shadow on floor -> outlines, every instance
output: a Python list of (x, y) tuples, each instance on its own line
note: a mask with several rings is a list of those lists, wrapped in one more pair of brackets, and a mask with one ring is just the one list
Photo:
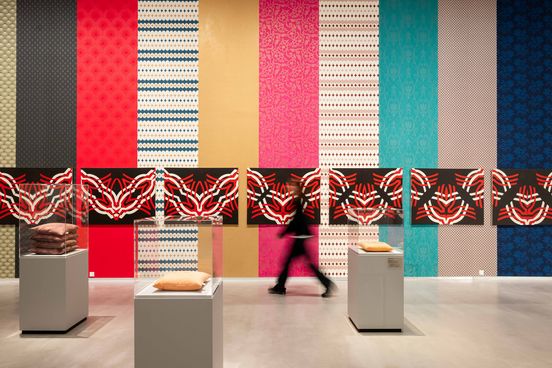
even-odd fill
[(66, 333), (56, 334), (47, 333), (41, 334), (43, 333), (37, 334), (33, 333), (29, 334), (20, 334), (20, 338), (89, 338), (115, 318), (115, 316), (89, 316), (85, 321), (79, 324), (70, 330)]
[[(425, 334), (408, 320), (405, 317), (404, 322), (404, 326), (402, 332), (359, 332), (359, 335), (366, 336), (425, 336)], [(356, 330), (353, 324), (349, 321), (352, 329)]]

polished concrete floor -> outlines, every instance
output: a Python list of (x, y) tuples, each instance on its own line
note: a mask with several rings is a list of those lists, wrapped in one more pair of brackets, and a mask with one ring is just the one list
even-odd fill
[[(266, 290), (272, 280), (225, 280), (224, 299), (224, 367), (384, 367), (388, 368), (405, 367), (485, 368), (490, 367), (511, 368), (552, 368), (552, 278), (480, 278), (476, 279), (407, 279), (405, 283), (405, 315), (407, 327), (403, 333), (380, 333), (358, 334), (346, 317), (346, 282), (339, 282), (339, 295), (329, 299), (320, 298), (318, 285), (311, 279), (291, 279), (287, 296), (267, 295)], [(20, 335), (18, 328), (18, 283), (11, 281), (0, 281), (0, 367), (133, 367), (133, 285), (131, 281), (91, 280), (89, 320), (65, 335)], [(183, 356), (183, 367), (193, 367), (192, 363), (186, 364)]]

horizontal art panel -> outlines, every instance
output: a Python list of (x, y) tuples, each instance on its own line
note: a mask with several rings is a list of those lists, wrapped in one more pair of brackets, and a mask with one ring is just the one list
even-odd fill
[(83, 168), (81, 172), (81, 184), (88, 184), (88, 195), (90, 215), (89, 220), (90, 224), (132, 224), (134, 220), (155, 215), (155, 204), (156, 172), (154, 168), (110, 168), (94, 169)]
[(441, 225), (452, 225), (456, 224), (469, 225), (482, 225), (484, 221), (483, 213), (484, 201), (484, 169), (411, 169), (411, 201), (412, 213), (411, 220), (414, 225), (436, 224)]
[(552, 225), (552, 170), (531, 170), (515, 169), (511, 170), (493, 169), (492, 174), (493, 225), (518, 225), (522, 226), (543, 225)]
[(23, 196), (27, 199), (22, 207), (19, 201), (22, 190), (29, 190), (20, 188), (20, 184), (50, 184), (52, 185), (73, 184), (73, 169), (69, 168), (49, 168), (45, 169), (33, 168), (0, 168), (0, 224), (17, 224), (21, 218), (30, 223), (37, 223), (41, 220), (52, 215), (56, 210), (55, 206), (46, 212), (42, 207), (46, 194), (39, 191), (33, 194), (27, 193)]
[[(397, 168), (389, 169), (380, 168), (376, 169), (329, 169), (329, 224), (347, 224), (347, 219), (368, 225), (384, 223), (392, 223), (399, 224), (403, 223), (403, 219), (394, 209), (402, 209), (402, 186), (403, 168)], [(360, 211), (351, 211), (355, 209), (360, 209)]]
[(320, 224), (320, 186), (321, 172), (319, 168), (284, 169), (264, 168), (255, 168), (247, 170), (247, 194), (248, 198), (247, 209), (247, 218), (248, 224), (286, 224), (293, 218), (294, 210), (294, 196), (286, 189), (286, 182), (290, 179), (299, 180), (304, 198), (304, 213), (311, 224)]
[(238, 193), (239, 177), (237, 168), (167, 168), (163, 170), (165, 214), (167, 216), (211, 216), (218, 215), (223, 216), (223, 224), (238, 224)]

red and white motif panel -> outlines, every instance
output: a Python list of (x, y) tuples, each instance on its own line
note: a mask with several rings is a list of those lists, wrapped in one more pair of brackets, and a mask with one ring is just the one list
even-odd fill
[(316, 168), (302, 169), (278, 169), (256, 168), (247, 170), (247, 194), (248, 198), (247, 209), (247, 218), (248, 224), (263, 224), (267, 225), (272, 224), (283, 225), (289, 223), (293, 217), (295, 213), (294, 203), (295, 199), (294, 195), (290, 193), (286, 186), (286, 181), (292, 178), (299, 180), (304, 199), (304, 206), (303, 211), (308, 221), (313, 224), (319, 224), (320, 178), (320, 169)]
[(411, 173), (411, 203), (412, 213), (411, 224), (416, 225), (431, 225), (435, 224), (442, 225), (481, 225), (485, 222), (483, 217), (484, 193), (484, 169), (422, 169), (412, 168)]
[(238, 193), (239, 177), (237, 168), (163, 168), (164, 188), (165, 215), (182, 217), (209, 216), (223, 216), (223, 224), (238, 224)]
[[(64, 206), (71, 191), (70, 188), (64, 189), (59, 187), (49, 188), (42, 185), (64, 185), (73, 183), (73, 170), (70, 168), (48, 169), (24, 168), (0, 168), (0, 224), (17, 224), (21, 219), (28, 224), (37, 224), (41, 221), (53, 216), (59, 208)], [(35, 187), (29, 185), (36, 184)]]
[(511, 170), (493, 169), (492, 174), (493, 225), (518, 225), (523, 226), (548, 225), (552, 225), (552, 172), (548, 170)]
[[(329, 167), (352, 168), (376, 168), (379, 163), (379, 50), (379, 0), (356, 0), (340, 1), (320, 0), (319, 7), (319, 164), (322, 169), (321, 195), (321, 223), (319, 237), (319, 264), (322, 271), (331, 276), (347, 276), (347, 227), (342, 225), (329, 225), (329, 192), (328, 171)], [(372, 227), (366, 235), (377, 238), (377, 227)]]
[(85, 168), (81, 170), (81, 184), (87, 185), (87, 197), (89, 202), (90, 224), (132, 224), (135, 219), (154, 216), (155, 212), (154, 202), (156, 185), (156, 171), (152, 168), (128, 168), (122, 169), (118, 168), (108, 169)]

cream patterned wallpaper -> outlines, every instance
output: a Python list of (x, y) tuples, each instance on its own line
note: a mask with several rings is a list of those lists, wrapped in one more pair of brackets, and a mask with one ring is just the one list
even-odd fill
[[(0, 129), (2, 133), (0, 136), (0, 166), (15, 166), (15, 157), (16, 151), (15, 147), (16, 133), (16, 0), (5, 0), (0, 2), (0, 84), (3, 88), (0, 88)], [(0, 226), (0, 278), (7, 278), (14, 277), (15, 269), (15, 258), (14, 254), (15, 238), (15, 228), (11, 225)]]

